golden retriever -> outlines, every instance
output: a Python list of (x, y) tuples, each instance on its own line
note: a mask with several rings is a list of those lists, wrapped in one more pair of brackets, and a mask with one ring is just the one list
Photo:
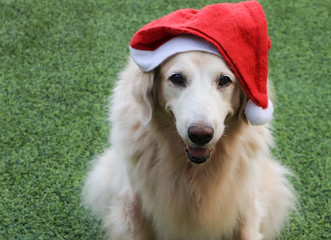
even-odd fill
[(274, 145), (268, 124), (260, 126), (251, 126), (247, 121), (243, 110), (248, 99), (239, 82), (221, 57), (203, 52), (193, 51), (174, 55), (166, 60), (156, 69), (147, 73), (142, 72), (131, 59), (127, 67), (121, 74), (112, 98), (110, 120), (112, 128), (110, 141), (112, 146), (96, 159), (85, 183), (84, 194), (86, 203), (102, 220), (102, 225), (110, 240), (206, 240), (237, 239), (248, 240), (273, 239), (280, 233), (282, 226), (294, 204), (295, 197), (291, 186), (286, 177), (291, 173), (271, 156), (270, 149)]

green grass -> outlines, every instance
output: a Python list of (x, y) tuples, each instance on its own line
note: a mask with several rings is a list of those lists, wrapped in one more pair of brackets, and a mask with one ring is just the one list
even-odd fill
[[(178, 8), (200, 8), (214, 1), (190, 0), (173, 1), (149, 0), (144, 1), (82, 0), (57, 1), (17, 0), (0, 0), (0, 7), (0, 239), (99, 239), (99, 222), (86, 210), (80, 206), (80, 194), (83, 179), (87, 172), (88, 162), (106, 146), (109, 129), (106, 119), (107, 113), (106, 105), (109, 94), (118, 73), (127, 61), (129, 39), (139, 27)], [(331, 195), (330, 176), (331, 171), (330, 140), (331, 125), (330, 114), (331, 91), (330, 76), (330, 15), (331, 2), (323, 0), (273, 1), (261, 0), (269, 22), (269, 33), (272, 40), (272, 49), (270, 53), (270, 78), (274, 80), (277, 93), (277, 105), (274, 124), (274, 133), (278, 147), (274, 152), (275, 156), (292, 169), (298, 178), (292, 180), (300, 201), (299, 216), (292, 215), (289, 226), (280, 239), (297, 239), (312, 240), (331, 239), (330, 228)]]

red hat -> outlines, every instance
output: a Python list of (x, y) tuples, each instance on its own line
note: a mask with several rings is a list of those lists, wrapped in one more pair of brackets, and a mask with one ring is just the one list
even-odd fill
[(221, 56), (227, 63), (240, 82), (250, 100), (246, 106), (245, 113), (248, 120), (254, 125), (259, 125), (267, 122), (272, 118), (273, 108), (272, 104), (267, 95), (268, 54), (271, 44), (270, 38), (267, 33), (267, 21), (263, 10), (260, 4), (256, 1), (247, 1), (238, 3), (223, 3), (210, 5), (205, 7), (200, 10), (190, 9), (182, 9), (169, 14), (142, 27), (133, 37), (130, 44), (130, 50), (132, 58), (137, 64), (141, 70), (147, 72), (152, 70), (169, 57), (177, 53), (191, 51), (203, 51), (215, 54)]

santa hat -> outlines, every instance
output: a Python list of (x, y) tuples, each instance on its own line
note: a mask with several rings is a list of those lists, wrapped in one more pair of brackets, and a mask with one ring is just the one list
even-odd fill
[(243, 88), (250, 99), (245, 108), (245, 116), (252, 125), (260, 125), (266, 123), (272, 118), (273, 110), (273, 106), (267, 95), (268, 54), (271, 44), (270, 38), (267, 33), (267, 21), (261, 6), (257, 1), (248, 1), (233, 4), (231, 3), (223, 3), (206, 6), (200, 10), (190, 9), (185, 9), (179, 10), (152, 22), (141, 28), (133, 37), (130, 44), (130, 51), (133, 59), (143, 72), (151, 71), (169, 57), (177, 53), (191, 51), (202, 51), (212, 53), (221, 56), (227, 63), (240, 82)]

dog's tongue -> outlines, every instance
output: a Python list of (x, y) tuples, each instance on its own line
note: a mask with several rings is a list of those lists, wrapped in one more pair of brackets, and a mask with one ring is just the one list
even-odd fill
[(189, 146), (187, 146), (187, 149), (190, 154), (191, 155), (196, 158), (200, 158), (199, 159), (206, 157), (209, 152), (209, 149), (205, 148), (196, 148)]

